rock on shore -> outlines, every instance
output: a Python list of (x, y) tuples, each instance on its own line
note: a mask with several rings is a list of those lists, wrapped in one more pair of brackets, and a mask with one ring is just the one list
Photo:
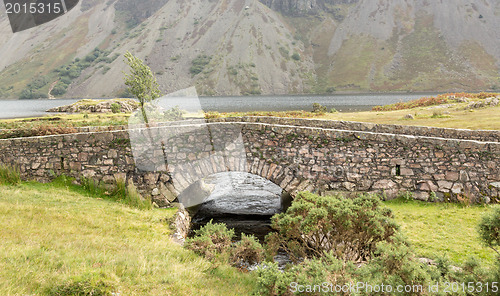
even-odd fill
[(100, 100), (84, 99), (70, 105), (56, 107), (48, 110), (45, 112), (54, 112), (77, 113), (108, 113), (112, 112), (112, 104), (119, 104), (119, 112), (130, 113), (134, 111), (139, 108), (139, 103), (132, 99), (122, 99)]

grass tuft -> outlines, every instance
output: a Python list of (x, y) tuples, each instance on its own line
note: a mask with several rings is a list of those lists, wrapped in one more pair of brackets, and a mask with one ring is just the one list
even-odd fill
[(116, 288), (114, 283), (107, 279), (105, 277), (103, 274), (85, 274), (85, 275), (72, 278), (65, 283), (54, 286), (56, 287), (47, 288), (46, 294), (50, 296), (109, 296), (116, 295)]
[(0, 165), (0, 184), (4, 184), (15, 185), (20, 183), (21, 181), (20, 173), (18, 168), (8, 165)]

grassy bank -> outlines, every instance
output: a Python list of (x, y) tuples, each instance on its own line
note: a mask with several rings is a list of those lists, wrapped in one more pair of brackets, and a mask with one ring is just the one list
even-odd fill
[[(333, 120), (343, 120), (350, 121), (367, 122), (379, 124), (386, 124), (407, 125), (437, 127), (465, 129), (480, 130), (500, 130), (500, 106), (471, 110), (464, 110), (466, 104), (458, 104), (442, 105), (446, 107), (420, 107), (406, 110), (386, 111), (374, 111), (350, 113), (330, 113), (319, 116), (318, 118)], [(404, 118), (410, 113), (415, 119), (408, 119)]]
[(0, 185), (0, 235), (2, 239), (0, 251), (0, 295), (47, 295), (51, 289), (66, 287), (75, 287), (90, 282), (96, 285), (103, 285), (122, 295), (246, 295), (252, 291), (255, 283), (253, 274), (240, 274), (236, 269), (226, 266), (215, 267), (210, 263), (177, 245), (169, 239), (171, 231), (166, 220), (173, 215), (174, 211), (157, 209), (147, 211), (135, 209), (115, 202), (93, 198), (67, 187), (51, 184), (24, 183), (16, 186)]
[(427, 258), (435, 258), (441, 256), (446, 256), (455, 263), (463, 263), (470, 256), (474, 256), (489, 264), (493, 263), (495, 259), (495, 253), (490, 249), (482, 245), (481, 241), (478, 234), (477, 226), (483, 214), (488, 211), (488, 206), (475, 206), (467, 207), (457, 204), (438, 204), (413, 201), (406, 202), (396, 201), (384, 202), (395, 214), (396, 220), (401, 227), (403, 231), (413, 245), (418, 255)]
[[(0, 254), (0, 295), (51, 295), (49, 291), (83, 283), (104, 285), (121, 295), (248, 295), (255, 289), (256, 274), (241, 273), (234, 268), (221, 264), (215, 265), (172, 242), (169, 238), (171, 232), (168, 221), (175, 211), (171, 209), (140, 210), (109, 200), (91, 197), (75, 187), (61, 184), (22, 183), (14, 186), (0, 185), (0, 235), (2, 239)], [(495, 261), (493, 251), (481, 245), (476, 228), (482, 214), (488, 210), (487, 206), (468, 207), (452, 204), (437, 204), (417, 202), (392, 201), (383, 203), (393, 210), (398, 223), (413, 245), (419, 256), (433, 258), (445, 255), (456, 265), (460, 265), (470, 256), (476, 256), (488, 265)]]

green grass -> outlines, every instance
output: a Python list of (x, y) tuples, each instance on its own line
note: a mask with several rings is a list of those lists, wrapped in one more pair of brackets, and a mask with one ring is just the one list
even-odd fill
[(124, 113), (93, 113), (67, 114), (63, 113), (58, 115), (49, 115), (42, 117), (30, 118), (8, 119), (0, 120), (0, 129), (36, 130), (55, 128), (63, 128), (95, 126), (108, 126), (127, 125), (130, 114)]
[(85, 286), (102, 283), (123, 295), (245, 295), (251, 292), (255, 284), (255, 275), (239, 273), (236, 269), (223, 265), (215, 266), (191, 252), (173, 243), (169, 238), (171, 231), (166, 220), (174, 215), (174, 210), (155, 209), (146, 211), (132, 208), (109, 200), (92, 198), (63, 184), (22, 183), (14, 186), (0, 185), (0, 236), (2, 240), (0, 251), (0, 295), (47, 295), (49, 290), (74, 289), (79, 282)]
[[(175, 211), (171, 209), (140, 210), (105, 198), (93, 198), (81, 187), (71, 185), (59, 178), (56, 182), (49, 184), (26, 182), (15, 185), (0, 185), (0, 236), (2, 240), (0, 251), (0, 295), (50, 295), (50, 291), (64, 291), (80, 289), (95, 289), (110, 290), (125, 295), (249, 295), (256, 285), (256, 274), (242, 273), (231, 267), (220, 263), (211, 263), (174, 243), (169, 238), (171, 231), (168, 224)], [(467, 207), (455, 204), (438, 204), (398, 200), (384, 203), (394, 212), (397, 221), (417, 252), (418, 256), (434, 258), (446, 255), (458, 266), (470, 256), (476, 256), (487, 266), (495, 261), (495, 253), (480, 243), (477, 227), (481, 217), (490, 208), (486, 206)]]
[(450, 260), (459, 264), (464, 262), (470, 256), (474, 256), (480, 259), (485, 263), (492, 264), (495, 259), (495, 255), (493, 251), (482, 244), (479, 236), (477, 227), (483, 214), (488, 211), (489, 206), (475, 206), (467, 207), (457, 204), (437, 204), (414, 201), (404, 202), (398, 200), (396, 201), (385, 202), (385, 205), (392, 209), (395, 215), (397, 223), (401, 225), (401, 229), (410, 241), (415, 249), (418, 256), (429, 258), (436, 258), (440, 256), (448, 256)]

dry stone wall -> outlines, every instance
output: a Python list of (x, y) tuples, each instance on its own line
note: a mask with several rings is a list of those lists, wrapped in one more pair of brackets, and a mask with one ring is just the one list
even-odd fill
[[(391, 133), (379, 132), (399, 130), (394, 126), (361, 126), (357, 123), (315, 121), (268, 118), (238, 118), (208, 124), (204, 128), (210, 130), (236, 130), (240, 131), (246, 162), (241, 164), (241, 154), (234, 158), (221, 156), (218, 161), (206, 162), (201, 169), (199, 176), (226, 170), (249, 172), (271, 180), (293, 195), (302, 190), (321, 192), (336, 191), (359, 192), (382, 192), (390, 199), (402, 192), (412, 192), (415, 197), (422, 200), (451, 201), (498, 202), (500, 198), (500, 144), (497, 139), (498, 133), (488, 131), (482, 132), (427, 129), (406, 127), (404, 131)], [(82, 177), (92, 178), (110, 186), (119, 179), (125, 179), (135, 184), (143, 194), (151, 196), (159, 206), (165, 206), (175, 198), (186, 185), (179, 187), (168, 170), (168, 159), (188, 159), (193, 161), (211, 154), (211, 150), (205, 147), (196, 153), (179, 149), (183, 142), (178, 137), (171, 140), (176, 143), (175, 150), (169, 143), (165, 143), (164, 151), (155, 151), (155, 155), (166, 155), (166, 171), (148, 172), (137, 167), (132, 153), (129, 132), (125, 130), (115, 130), (51, 136), (0, 140), (0, 163), (15, 164), (20, 168), (23, 178), (47, 181), (57, 175), (64, 174), (78, 179)], [(464, 137), (468, 133), (473, 138), (486, 141), (454, 139)], [(234, 155), (233, 148), (227, 147), (228, 156)], [(194, 133), (190, 142), (196, 141), (199, 137)], [(187, 183), (195, 182), (197, 178), (190, 178)], [(209, 142), (217, 143), (217, 139), (209, 138)], [(198, 168), (187, 168), (186, 171), (194, 170)], [(163, 129), (179, 128), (167, 126)], [(434, 137), (439, 132), (442, 137)], [(416, 135), (424, 130), (423, 135)]]

